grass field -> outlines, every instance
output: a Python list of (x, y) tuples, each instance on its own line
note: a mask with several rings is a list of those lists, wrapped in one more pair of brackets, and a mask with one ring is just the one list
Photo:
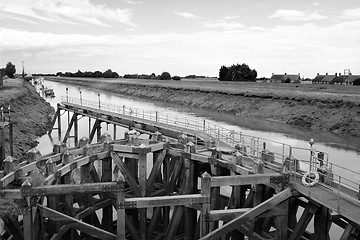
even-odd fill
[(331, 85), (315, 84), (271, 83), (249, 82), (221, 82), (214, 80), (192, 80), (170, 81), (153, 80), (131, 79), (102, 79), (101, 81), (122, 83), (127, 84), (148, 85), (153, 86), (175, 88), (201, 91), (218, 92), (235, 95), (239, 94), (240, 95), (267, 98), (274, 98), (298, 100), (318, 100), (326, 102), (335, 102), (342, 101), (360, 104), (360, 86), (344, 85)]

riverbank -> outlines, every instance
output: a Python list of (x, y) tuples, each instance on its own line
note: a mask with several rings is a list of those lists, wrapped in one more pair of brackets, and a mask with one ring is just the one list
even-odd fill
[(114, 93), (179, 104), (187, 106), (254, 118), (279, 122), (291, 125), (304, 127), (315, 130), (323, 130), (342, 135), (360, 137), (360, 97), (357, 86), (323, 85), (282, 84), (230, 82), (204, 81), (164, 81), (117, 79), (87, 79), (65, 78), (49, 78), (49, 80), (67, 83)]
[[(21, 79), (5, 79), (3, 88), (0, 88), (0, 106), (4, 106), (6, 110), (10, 104), (10, 112), (11, 122), (13, 122), (14, 157), (18, 159), (24, 158), (27, 151), (34, 147), (38, 144), (36, 140), (39, 137), (45, 134), (51, 127), (52, 116), (54, 113), (54, 109), (38, 94), (33, 86), (28, 82)], [(5, 129), (6, 149), (7, 155), (9, 155), (8, 132), (7, 126)], [(7, 112), (4, 116), (8, 117)]]

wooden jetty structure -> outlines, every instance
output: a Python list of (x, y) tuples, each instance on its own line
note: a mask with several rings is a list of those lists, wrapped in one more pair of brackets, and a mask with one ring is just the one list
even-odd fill
[[(244, 135), (217, 127), (205, 120), (168, 115), (161, 113), (76, 99), (66, 97), (58, 106), (53, 122), (54, 130), (58, 131), (59, 141), (54, 146), (51, 153), (43, 156), (35, 148), (28, 152), (26, 161), (20, 162), (9, 155), (4, 159), (0, 177), (0, 215), (5, 227), (0, 239), (34, 240), (39, 239), (129, 239), (133, 240), (158, 239), (255, 239), (328, 240), (334, 226), (340, 232), (340, 239), (359, 239), (360, 217), (359, 184), (349, 178), (355, 173), (328, 162), (325, 154), (314, 149), (296, 149), (286, 144)], [(89, 118), (89, 134), (80, 138), (79, 129), (80, 119)], [(319, 180), (307, 179), (303, 180), (308, 170), (319, 173)], [(102, 123), (113, 125), (113, 136), (102, 130)], [(68, 125), (64, 128), (61, 117), (66, 117), (66, 112), (68, 117)], [(299, 152), (306, 153), (311, 159), (296, 157)], [(124, 136), (117, 139), (120, 128), (126, 129)], [(66, 129), (65, 135), (61, 136), (61, 129)], [(68, 144), (72, 138), (74, 147)]]

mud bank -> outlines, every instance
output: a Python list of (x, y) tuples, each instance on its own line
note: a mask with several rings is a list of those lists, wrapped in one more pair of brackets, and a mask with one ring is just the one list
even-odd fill
[[(54, 114), (54, 110), (49, 103), (39, 96), (34, 87), (29, 83), (20, 79), (8, 79), (4, 81), (4, 86), (0, 90), (0, 106), (4, 106), (5, 110), (10, 104), (10, 112), (11, 122), (13, 122), (14, 157), (21, 160), (25, 155), (27, 151), (36, 146), (39, 143), (35, 139), (45, 134), (50, 128), (52, 116)], [(8, 127), (5, 128), (6, 150), (8, 156), (10, 149), (8, 142)], [(4, 116), (8, 117), (7, 112)]]
[(303, 97), (280, 94), (259, 94), (233, 93), (230, 91), (224, 91), (204, 89), (199, 88), (195, 89), (177, 86), (173, 87), (169, 86), (163, 87), (158, 85), (142, 83), (131, 83), (118, 81), (116, 82), (97, 80), (71, 79), (53, 78), (49, 80), (62, 82), (119, 94), (128, 95), (159, 101), (174, 103), (192, 107), (227, 113), (266, 120), (279, 122), (291, 125), (304, 127), (315, 130), (323, 130), (338, 134), (356, 137), (360, 137), (360, 106), (359, 102), (345, 101), (341, 99), (341, 95), (326, 99), (322, 98), (321, 93), (317, 94), (320, 98)]

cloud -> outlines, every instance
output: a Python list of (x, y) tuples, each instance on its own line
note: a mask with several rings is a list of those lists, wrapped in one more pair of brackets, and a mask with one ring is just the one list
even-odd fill
[(142, 1), (138, 1), (128, 0), (123, 0), (123, 2), (124, 2), (131, 5), (137, 5), (142, 3)]
[(227, 16), (223, 18), (225, 19), (223, 20), (231, 20), (236, 19), (241, 17), (239, 16)]
[(315, 2), (311, 4), (314, 6), (319, 6), (321, 4), (317, 2)]
[(356, 19), (360, 19), (360, 8), (355, 8), (353, 9), (348, 9), (343, 11), (341, 16), (339, 16), (346, 19), (350, 19), (352, 20)]
[(188, 12), (182, 12), (174, 11), (175, 13), (176, 14), (181, 17), (189, 19), (200, 19), (200, 17)]
[(328, 18), (315, 12), (302, 11), (294, 10), (287, 10), (279, 9), (273, 14), (268, 17), (269, 18), (278, 18), (282, 20), (289, 21), (305, 21), (322, 20)]
[(233, 21), (229, 21), (226, 19), (222, 19), (224, 20), (219, 20), (212, 22), (206, 22), (202, 25), (207, 28), (221, 28), (225, 30), (232, 30), (237, 29), (244, 28), (244, 24), (243, 24), (239, 22)]
[(11, 14), (17, 17), (23, 17), (32, 18), (32, 20), (38, 20), (52, 22), (61, 22), (87, 24), (91, 24), (101, 26), (109, 26), (105, 21), (111, 21), (118, 22), (136, 28), (138, 27), (131, 21), (132, 13), (130, 9), (123, 9), (115, 8), (117, 9), (108, 8), (104, 5), (94, 5), (88, 0), (79, 0), (75, 1), (69, 0), (57, 0), (53, 1), (43, 0), (33, 0), (31, 1), (15, 0), (0, 3), (0, 12)]
[[(270, 76), (272, 72), (300, 73), (308, 77), (312, 77), (318, 72), (325, 72), (331, 69), (335, 72), (341, 71), (345, 68), (350, 68), (355, 74), (360, 72), (358, 61), (360, 50), (357, 45), (360, 38), (360, 32), (353, 29), (360, 29), (360, 21), (350, 21), (332, 25), (320, 26), (310, 23), (300, 24), (295, 26), (283, 25), (261, 29), (255, 27), (221, 28), (208, 28), (207, 31), (184, 34), (176, 33), (146, 34), (136, 33), (118, 36), (114, 34), (105, 35), (77, 34), (56, 34), (0, 28), (0, 55), (20, 64), (23, 56), (32, 56), (31, 59), (24, 58), (23, 60), (37, 66), (37, 72), (75, 71), (79, 69), (106, 69), (110, 68), (115, 71), (119, 69), (125, 73), (134, 72), (162, 72), (166, 70), (172, 74), (185, 75), (194, 72), (212, 76), (217, 76), (220, 65), (228, 65), (245, 62), (257, 70), (260, 76)], [(341, 34), (336, 34), (346, 32), (346, 38)], [(335, 63), (334, 59), (340, 61)]]

